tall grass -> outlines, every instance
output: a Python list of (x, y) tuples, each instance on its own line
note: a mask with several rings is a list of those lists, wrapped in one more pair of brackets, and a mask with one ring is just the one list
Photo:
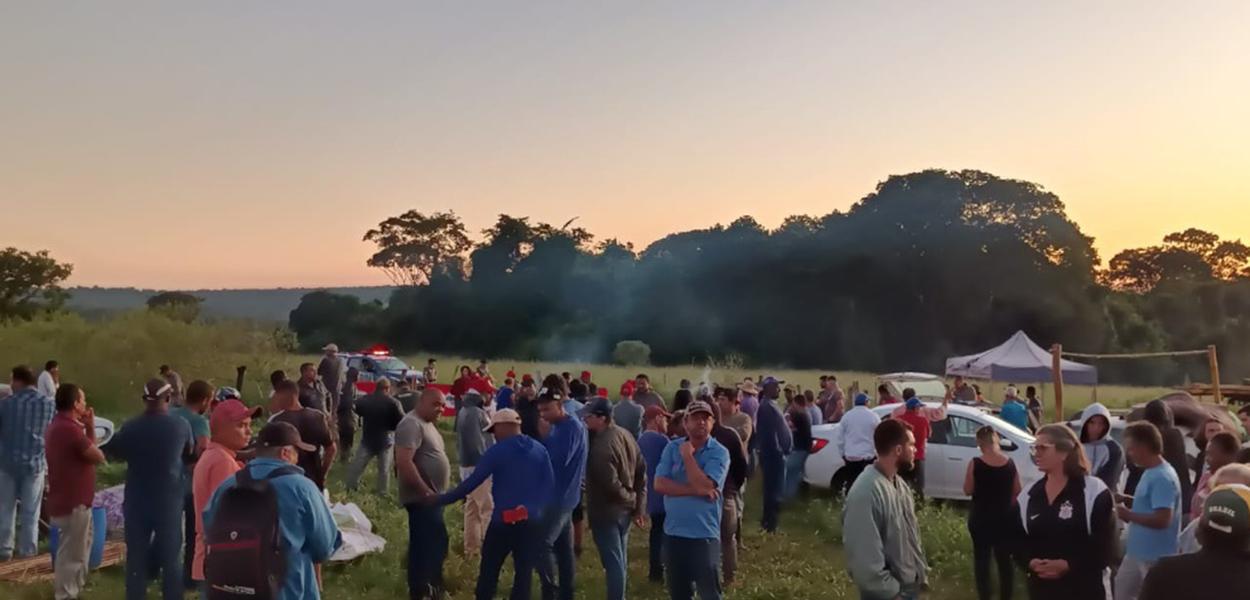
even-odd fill
[[(159, 365), (169, 364), (182, 375), (185, 382), (201, 378), (217, 386), (234, 385), (236, 366), (248, 367), (243, 393), (248, 402), (256, 403), (269, 392), (268, 373), (279, 368), (293, 375), (301, 362), (316, 360), (315, 356), (291, 354), (284, 350), (285, 336), (270, 326), (240, 321), (222, 321), (209, 324), (180, 322), (158, 313), (137, 311), (91, 321), (69, 313), (29, 322), (11, 322), (0, 325), (0, 365), (27, 364), (38, 370), (48, 358), (61, 362), (62, 381), (82, 384), (99, 413), (114, 419), (137, 412), (139, 391), (146, 379), (156, 376)], [(749, 376), (772, 375), (804, 388), (817, 388), (820, 374), (835, 373), (844, 388), (876, 389), (876, 374), (830, 369), (822, 371), (742, 366), (738, 360), (727, 364), (664, 366), (589, 365), (567, 362), (539, 362), (499, 359), (490, 366), (498, 382), (508, 370), (541, 376), (550, 373), (591, 371), (594, 381), (615, 393), (621, 383), (645, 371), (655, 387), (670, 397), (682, 379), (731, 386)], [(1167, 389), (1123, 386), (1069, 386), (1065, 388), (1065, 412), (1079, 409), (1096, 399), (1111, 406), (1127, 406), (1160, 396)], [(403, 358), (418, 369), (430, 356), (438, 359), (441, 381), (450, 382), (461, 365), (477, 366), (477, 360), (454, 356), (413, 354)], [(981, 385), (988, 400), (1000, 401), (1006, 385), (986, 382)], [(1043, 396), (1049, 396), (1049, 385), (1042, 384)]]
[[(315, 357), (285, 353), (281, 337), (265, 327), (240, 322), (182, 323), (157, 314), (136, 311), (92, 323), (70, 314), (39, 321), (0, 325), (0, 365), (25, 363), (37, 368), (50, 357), (61, 361), (63, 381), (83, 384), (98, 412), (119, 421), (139, 411), (138, 388), (164, 364), (171, 364), (186, 380), (203, 379), (217, 385), (233, 385), (236, 366), (247, 365), (249, 374), (243, 395), (253, 404), (268, 393), (268, 372), (281, 368), (293, 373), (299, 363)], [(841, 546), (840, 505), (821, 493), (788, 506), (779, 535), (762, 534), (757, 525), (761, 502), (757, 483), (748, 492), (748, 509), (739, 583), (727, 590), (730, 597), (750, 599), (816, 599), (857, 597), (846, 573)], [(359, 600), (402, 597), (406, 594), (404, 564), (407, 525), (404, 510), (395, 501), (395, 487), (386, 499), (364, 491), (349, 494), (342, 485), (342, 467), (336, 465), (329, 479), (334, 500), (359, 504), (388, 542), (385, 552), (326, 569), (326, 599)], [(590, 370), (595, 381), (612, 389), (641, 371), (649, 374), (657, 387), (670, 396), (682, 378), (725, 385), (740, 382), (743, 377), (770, 374), (806, 388), (815, 387), (822, 372), (746, 367), (736, 364), (708, 366), (632, 367), (496, 360), (490, 367), (498, 380), (509, 370), (541, 374)], [(959, 507), (925, 505), (920, 516), (922, 539), (931, 564), (932, 600), (952, 600), (972, 597), (970, 547)], [(452, 548), (445, 570), (452, 599), (471, 598), (477, 562), (463, 557), (460, 508), (454, 505), (446, 512)], [(646, 582), (646, 532), (635, 530), (630, 538), (630, 598), (657, 599), (668, 597), (663, 588)], [(579, 562), (577, 598), (600, 597), (605, 581), (588, 534), (585, 552)], [(1104, 385), (1096, 390), (1098, 399), (1118, 407), (1149, 399), (1167, 390)], [(123, 584), (120, 568), (94, 573), (88, 593), (94, 598), (122, 598)], [(0, 584), (0, 598), (32, 599), (49, 597), (49, 585), (17, 586)], [(832, 370), (844, 387), (875, 388), (875, 374)], [(477, 366), (475, 360), (437, 355), (443, 381), (450, 381), (459, 365)], [(1094, 388), (1069, 387), (1065, 406), (1073, 410), (1087, 404), (1095, 394)], [(101, 484), (119, 482), (125, 467), (112, 464), (102, 472)], [(1000, 398), (1004, 386), (984, 384), (987, 398)], [(429, 355), (408, 355), (408, 363), (421, 366)], [(507, 590), (511, 576), (508, 570), (501, 580), (501, 594)], [(447, 449), (456, 448), (446, 422)]]

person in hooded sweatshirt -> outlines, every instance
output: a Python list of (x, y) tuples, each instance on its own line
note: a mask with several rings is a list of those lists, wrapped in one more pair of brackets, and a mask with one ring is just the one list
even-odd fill
[(1086, 407), (1081, 416), (1079, 431), (1079, 438), (1091, 469), (1091, 475), (1099, 479), (1111, 490), (1118, 489), (1119, 480), (1124, 467), (1123, 449), (1111, 436), (1111, 416), (1109, 410), (1099, 402)]
[[(1180, 482), (1184, 514), (1192, 510), (1190, 505), (1193, 493), (1193, 485), (1183, 433), (1175, 426), (1173, 414), (1167, 403), (1160, 399), (1155, 399), (1146, 404), (1144, 408), (1143, 420), (1150, 422), (1158, 428), (1163, 437), (1164, 459), (1176, 472)], [(1124, 495), (1133, 495), (1144, 470), (1130, 465), (1125, 487)]]

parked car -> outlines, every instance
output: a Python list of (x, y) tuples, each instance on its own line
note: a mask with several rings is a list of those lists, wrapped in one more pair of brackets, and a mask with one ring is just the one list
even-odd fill
[[(924, 495), (933, 498), (962, 500), (970, 498), (962, 491), (968, 462), (980, 454), (976, 444), (975, 431), (988, 424), (999, 433), (1003, 451), (1015, 461), (1023, 485), (1028, 486), (1042, 477), (1032, 459), (1031, 447), (1035, 439), (1032, 435), (978, 408), (952, 404), (948, 406), (947, 419), (934, 423), (926, 448)], [(804, 480), (811, 486), (819, 488), (831, 488), (836, 474), (845, 464), (837, 449), (841, 434), (840, 423), (813, 427), (813, 450), (805, 463)], [(883, 418), (887, 418), (899, 405), (887, 405), (871, 409)], [(927, 402), (926, 407), (939, 408), (940, 402)]]
[(422, 372), (418, 369), (414, 369), (398, 358), (392, 355), (389, 349), (381, 345), (376, 345), (360, 353), (345, 353), (340, 355), (345, 362), (347, 369), (356, 368), (359, 373), (356, 386), (359, 391), (364, 394), (372, 393), (376, 387), (377, 381), (385, 377), (395, 383), (405, 380), (421, 380)]
[(892, 396), (896, 398), (902, 398), (902, 391), (907, 388), (913, 389), (921, 400), (940, 402), (944, 398), (946, 390), (944, 379), (940, 376), (932, 374), (916, 372), (900, 372), (880, 375), (877, 380), (877, 386), (884, 385), (889, 388)]

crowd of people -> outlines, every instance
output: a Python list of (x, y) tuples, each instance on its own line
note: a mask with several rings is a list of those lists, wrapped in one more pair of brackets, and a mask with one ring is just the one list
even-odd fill
[[(485, 362), (460, 369), (449, 387), (439, 383), (436, 360), (430, 359), (419, 378), (376, 381), (370, 394), (359, 393), (360, 372), (347, 368), (332, 343), (319, 363), (302, 363), (294, 380), (275, 370), (266, 407), (245, 405), (237, 389), (184, 380), (168, 365), (142, 387), (143, 413), (125, 421), (108, 446), (109, 454), (127, 462), (125, 496), (126, 598), (139, 600), (156, 579), (166, 600), (196, 589), (204, 599), (271, 596), (290, 600), (320, 598), (321, 567), (343, 542), (329, 508), (326, 480), (335, 462), (344, 463), (346, 489), (357, 490), (371, 462), (376, 465), (376, 494), (387, 496), (393, 475), (408, 519), (407, 581), (411, 599), (442, 598), (449, 539), (444, 507), (463, 502), (463, 554), (478, 561), (475, 598), (495, 598), (503, 564), (512, 559), (511, 599), (526, 600), (536, 574), (543, 600), (573, 599), (585, 529), (595, 542), (608, 600), (627, 598), (629, 537), (634, 528), (649, 529), (647, 576), (666, 585), (673, 600), (718, 599), (737, 579), (747, 481), (758, 477), (762, 491), (760, 528), (766, 535), (779, 529), (783, 507), (800, 494), (804, 465), (813, 446), (813, 426), (841, 423), (835, 447), (845, 462), (833, 486), (844, 497), (842, 541), (851, 578), (864, 599), (919, 598), (927, 584), (927, 560), (920, 541), (917, 507), (923, 507), (925, 448), (933, 423), (945, 419), (949, 402), (983, 403), (979, 390), (957, 377), (942, 403), (924, 403), (912, 389), (878, 388), (877, 405), (898, 405), (883, 420), (867, 394), (843, 391), (835, 376), (821, 376), (818, 390), (805, 390), (770, 376), (747, 378), (732, 387), (682, 381), (669, 403), (643, 373), (621, 385), (616, 398), (587, 371), (536, 376), (509, 372), (498, 385)], [(977, 596), (1009, 599), (1021, 572), (1034, 600), (1137, 599), (1230, 597), (1250, 583), (1250, 476), (1239, 434), (1215, 418), (1198, 432), (1199, 464), (1191, 465), (1165, 403), (1157, 401), (1123, 431), (1124, 447), (1112, 437), (1112, 414), (1098, 403), (1086, 409), (1077, 427), (1041, 424), (1041, 408), (1031, 387), (1023, 399), (1010, 387), (1000, 413), (1004, 420), (1037, 433), (1031, 455), (1043, 478), (1025, 489), (993, 426), (975, 433), (980, 455), (966, 465), (964, 491), (972, 498), (968, 519)], [(35, 554), (41, 504), (60, 537), (55, 562), (54, 598), (80, 598), (87, 575), (96, 466), (104, 463), (85, 389), (60, 380), (59, 364), (50, 360), (38, 376), (23, 365), (12, 369), (12, 393), (0, 403), (0, 559)], [(458, 467), (455, 478), (438, 421), (452, 418)], [(1250, 407), (1238, 415), (1250, 424)]]

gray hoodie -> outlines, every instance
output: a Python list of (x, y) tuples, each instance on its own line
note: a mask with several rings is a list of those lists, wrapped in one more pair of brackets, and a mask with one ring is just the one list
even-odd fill
[[(1099, 478), (1110, 490), (1118, 489), (1119, 479), (1124, 467), (1123, 453), (1121, 447), (1110, 435), (1113, 420), (1108, 409), (1100, 403), (1094, 403), (1084, 409), (1079, 422), (1078, 434), (1091, 467), (1090, 475)], [(1085, 429), (1088, 422), (1093, 416), (1102, 416), (1106, 421), (1107, 428), (1098, 439), (1088, 439)]]
[(486, 411), (482, 408), (483, 400), (481, 395), (477, 393), (466, 393), (463, 397), (463, 405), (457, 413), (455, 425), (460, 465), (464, 467), (474, 467), (488, 447), (493, 444), (493, 436), (483, 430), (489, 426), (490, 421)]

